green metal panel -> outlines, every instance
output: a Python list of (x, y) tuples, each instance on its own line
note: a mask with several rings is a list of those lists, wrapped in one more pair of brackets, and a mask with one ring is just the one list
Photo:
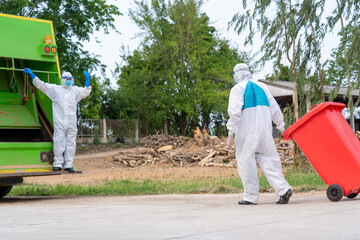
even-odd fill
[[(53, 142), (38, 142), (36, 135), (46, 136), (46, 130), (50, 129), (40, 125), (38, 107), (40, 108), (43, 123), (46, 118), (52, 123), (52, 101), (40, 91), (33, 86), (30, 78), (28, 83), (27, 77), (23, 69), (27, 67), (31, 69), (42, 81), (50, 83), (60, 84), (60, 72), (58, 58), (57, 54), (44, 54), (45, 35), (50, 35), (52, 41), (51, 46), (56, 46), (53, 29), (51, 21), (27, 18), (3, 14), (0, 14), (0, 124), (0, 131), (7, 133), (2, 136), (9, 136), (0, 139), (7, 142), (0, 142), (0, 176), (15, 174), (21, 174), (21, 169), (24, 176), (32, 171), (36, 171), (43, 169), (46, 171), (51, 171), (51, 164), (40, 160), (40, 153), (45, 154), (53, 149)], [(16, 142), (19, 137), (24, 142)], [(28, 137), (22, 137), (28, 133)]]
[[(26, 143), (8, 143), (0, 142), (0, 165), (1, 169), (14, 169), (14, 166), (18, 165), (20, 167), (18, 169), (25, 169), (29, 167), (22, 167), (20, 166), (38, 165), (40, 169), (40, 165), (46, 168), (50, 167), (48, 162), (41, 162), (40, 157), (40, 152), (48, 151), (52, 151), (53, 147), (53, 143), (40, 142)], [(13, 166), (12, 168), (8, 168), (5, 166)]]
[(26, 67), (30, 68), (42, 81), (50, 83), (60, 84), (60, 72), (57, 54), (44, 54), (45, 36), (50, 34), (52, 42), (49, 46), (55, 46), (54, 32), (51, 21), (21, 17), (12, 15), (0, 14), (0, 30), (2, 33), (0, 36), (0, 104), (7, 104), (12, 105), (25, 104), (26, 108), (20, 107), (14, 107), (14, 109), (5, 108), (8, 113), (13, 113), (12, 117), (9, 114), (0, 116), (0, 128), (5, 128), (9, 129), (16, 128), (39, 128), (39, 123), (36, 102), (38, 102), (45, 115), (52, 124), (52, 103), (50, 99), (40, 91), (33, 87), (35, 92), (31, 92), (29, 86), (25, 88), (26, 76), (22, 70)]
[(45, 36), (48, 35), (52, 36), (52, 41), (54, 41), (53, 37), (54, 38), (52, 30), (51, 22), (42, 20), (33, 19), (16, 16), (0, 14), (0, 56), (5, 57), (23, 59), (30, 59), (40, 61), (49, 61), (56, 62), (56, 57), (42, 56), (43, 50), (43, 45), (45, 42)]
[(0, 104), (0, 129), (3, 128), (19, 128), (23, 129), (40, 128), (39, 121), (36, 115), (36, 119), (26, 107), (25, 105), (14, 105)]

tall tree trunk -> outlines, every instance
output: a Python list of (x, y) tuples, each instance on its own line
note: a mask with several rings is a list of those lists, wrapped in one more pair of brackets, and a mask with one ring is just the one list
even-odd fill
[(208, 128), (208, 127), (210, 123), (210, 113), (205, 113), (203, 114), (202, 115), (202, 119), (203, 117), (202, 122), (202, 129), (207, 128)]
[(216, 136), (220, 138), (221, 136), (221, 122), (216, 122)]
[(164, 123), (164, 134), (167, 135), (168, 135), (168, 120), (165, 120)]
[(186, 112), (182, 111), (180, 115), (176, 115), (175, 118), (175, 119), (180, 130), (180, 134), (183, 136), (186, 136), (187, 119), (187, 115)]
[[(299, 111), (298, 102), (297, 87), (297, 83), (295, 79), (295, 73), (296, 75), (295, 67), (296, 45), (296, 40), (297, 39), (293, 38), (290, 45), (287, 29), (287, 24), (285, 18), (283, 19), (284, 23), (285, 38), (286, 50), (286, 54), (287, 58), (291, 65), (293, 84), (293, 100), (294, 120), (295, 122), (299, 120)], [(294, 166), (299, 165), (298, 152), (298, 147), (294, 140)], [(289, 0), (289, 7), (290, 15), (292, 16), (291, 11), (292, 13), (292, 5), (291, 0)], [(290, 57), (290, 50), (291, 44), (293, 49), (292, 48), (293, 54), (291, 59)]]
[[(317, 51), (316, 53), (317, 61), (318, 73), (320, 82), (321, 96), (323, 101), (325, 101), (325, 95), (324, 91), (323, 80), (321, 70), (320, 56), (319, 55)], [(317, 43), (315, 33), (315, 31), (312, 23), (310, 22), (311, 27), (312, 31), (312, 34), (315, 46), (315, 49), (319, 49), (317, 47)]]
[[(352, 88), (350, 78), (350, 65), (347, 53), (346, 46), (346, 42), (344, 45), (344, 53), (346, 64), (346, 69), (348, 88), (348, 94), (349, 100), (348, 104), (350, 109), (350, 125), (354, 132), (355, 132), (354, 113), (353, 105), (352, 92)], [(346, 39), (346, 34), (344, 30), (344, 22), (342, 16), (340, 16), (341, 26), (344, 38)], [(337, 0), (335, 1), (337, 1), (337, 6), (339, 11), (340, 9), (339, 1)]]
[(145, 130), (146, 136), (149, 136), (148, 127), (148, 123), (149, 122), (145, 121)]

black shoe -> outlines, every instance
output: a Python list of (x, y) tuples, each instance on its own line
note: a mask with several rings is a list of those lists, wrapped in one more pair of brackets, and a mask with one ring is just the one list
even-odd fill
[(74, 173), (76, 171), (72, 168), (67, 168), (63, 169), (71, 173)]
[(293, 192), (290, 188), (284, 195), (280, 197), (280, 199), (275, 203), (278, 204), (286, 204), (288, 203), (290, 198), (292, 195)]
[(61, 171), (61, 167), (53, 167), (53, 171)]
[(256, 205), (256, 203), (251, 202), (243, 200), (242, 200), (237, 203), (240, 205)]

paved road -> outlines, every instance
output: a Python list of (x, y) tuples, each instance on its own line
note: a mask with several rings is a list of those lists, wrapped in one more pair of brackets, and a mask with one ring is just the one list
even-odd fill
[(0, 201), (1, 222), (0, 231), (0, 239), (37, 239), (60, 239), (64, 240), (75, 239), (79, 240), (104, 239), (250, 239), (360, 239), (360, 197), (350, 200), (345, 198), (341, 201), (335, 203), (328, 201), (324, 193), (314, 193), (310, 194), (295, 194), (288, 205), (279, 206), (273, 203), (278, 199), (272, 194), (260, 194), (260, 204), (256, 206), (238, 206), (239, 195), (173, 195), (129, 197), (87, 197), (65, 198), (43, 197), (38, 198), (26, 197), (6, 197)]

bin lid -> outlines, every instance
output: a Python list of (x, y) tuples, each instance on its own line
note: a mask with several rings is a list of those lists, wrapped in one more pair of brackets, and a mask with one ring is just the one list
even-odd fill
[(315, 115), (329, 107), (335, 107), (339, 109), (340, 111), (345, 108), (346, 105), (342, 103), (329, 102), (326, 102), (322, 103), (315, 105), (308, 110), (311, 110), (302, 117), (295, 123), (292, 125), (283, 133), (282, 138), (286, 140), (288, 140), (292, 139), (292, 133), (304, 124), (311, 118)]

